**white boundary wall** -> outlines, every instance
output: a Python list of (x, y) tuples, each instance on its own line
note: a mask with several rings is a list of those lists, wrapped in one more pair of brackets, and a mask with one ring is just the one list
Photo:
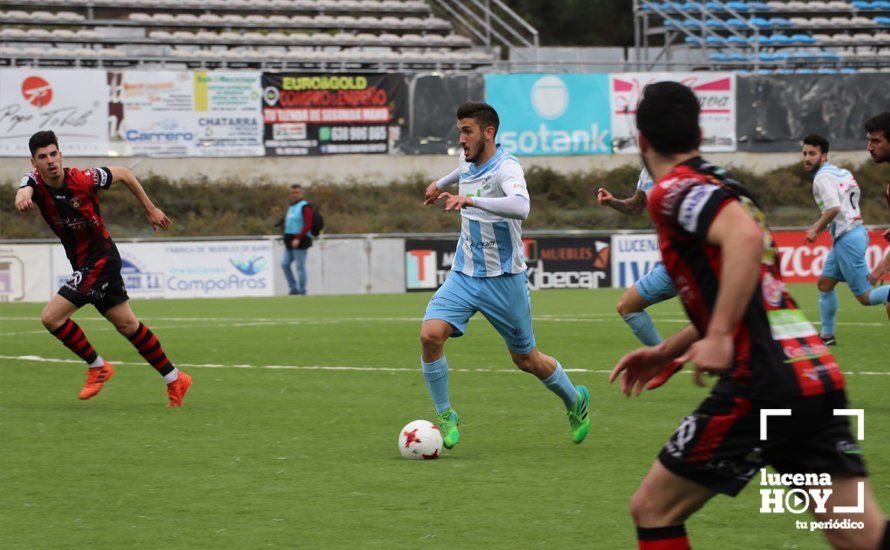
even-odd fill
[[(162, 239), (148, 241), (120, 240), (118, 244), (123, 263), (122, 274), (130, 296), (135, 299), (260, 296), (286, 295), (287, 288), (281, 265), (284, 250), (280, 236), (235, 239), (180, 240)], [(402, 293), (407, 291), (406, 264), (420, 260), (406, 251), (406, 239), (449, 251), (431, 262), (430, 269), (450, 269), (443, 263), (450, 254), (458, 235), (371, 235), (322, 237), (309, 249), (307, 262), (308, 292), (313, 295)], [(546, 261), (551, 279), (563, 282), (546, 288), (585, 288), (584, 284), (567, 276), (595, 275), (601, 280), (612, 279), (608, 285), (617, 288), (626, 287), (653, 268), (661, 260), (655, 235), (649, 232), (618, 231), (614, 232), (567, 231), (563, 232), (527, 232), (525, 241), (530, 264), (542, 272)], [(61, 244), (45, 243), (0, 243), (0, 302), (46, 302), (70, 275), (70, 267)], [(830, 244), (826, 235), (821, 243), (805, 244), (802, 230), (775, 230), (773, 234), (783, 254), (782, 271), (785, 280), (791, 282), (815, 282)], [(871, 269), (890, 249), (877, 228), (870, 231), (871, 244), (867, 261)], [(595, 245), (595, 256), (580, 254)], [(783, 259), (806, 258), (800, 265)], [(579, 264), (587, 271), (576, 273)]]
[[(284, 250), (280, 237), (260, 237), (247, 240), (219, 240), (193, 241), (171, 240), (139, 241), (119, 240), (117, 244), (123, 261), (122, 272), (130, 297), (135, 299), (257, 296), (283, 295), (288, 292), (281, 265)], [(405, 293), (404, 238), (370, 236), (320, 239), (309, 249), (307, 263), (308, 290), (309, 294)], [(0, 302), (46, 302), (71, 275), (70, 265), (60, 244), (41, 243), (37, 244), (0, 244)]]

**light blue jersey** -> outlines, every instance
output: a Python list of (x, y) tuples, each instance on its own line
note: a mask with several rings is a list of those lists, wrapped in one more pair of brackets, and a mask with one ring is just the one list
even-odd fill
[[(495, 277), (505, 274), (523, 273), (527, 268), (524, 261), (520, 219), (505, 218), (478, 208), (461, 208), (462, 225), (452, 269), (473, 277)], [(480, 165), (467, 162), (462, 154), (459, 167), (459, 193), (465, 196), (499, 198), (518, 195), (529, 199), (524, 173), (518, 160), (498, 146), (492, 158)]]
[(650, 190), (654, 187), (654, 180), (645, 167), (643, 168), (640, 173), (638, 181), (635, 189), (641, 190), (648, 194)]
[(817, 172), (814, 178), (813, 190), (815, 201), (822, 212), (832, 208), (839, 208), (840, 211), (829, 225), (830, 234), (835, 241), (847, 232), (863, 225), (859, 205), (860, 189), (854, 177), (848, 170), (834, 166), (825, 162)]

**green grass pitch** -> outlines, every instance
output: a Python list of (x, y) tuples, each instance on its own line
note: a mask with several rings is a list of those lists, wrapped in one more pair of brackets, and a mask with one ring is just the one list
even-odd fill
[[(453, 403), (463, 418), (461, 444), (438, 461), (404, 461), (396, 450), (399, 427), (414, 419), (434, 417), (419, 366), (418, 326), (429, 294), (132, 302), (136, 314), (159, 335), (170, 357), (195, 379), (183, 409), (166, 409), (162, 381), (127, 342), (89, 307), (75, 317), (101, 354), (118, 365), (117, 374), (98, 397), (84, 403), (75, 399), (84, 377), (82, 363), (39, 325), (40, 304), (0, 304), (0, 548), (64, 548), (517, 547), (636, 547), (628, 502), (659, 449), (680, 421), (707, 394), (682, 373), (660, 390), (629, 400), (607, 382), (607, 372), (637, 341), (613, 311), (620, 291), (544, 291), (531, 294), (538, 348), (560, 359), (576, 383), (588, 384), (592, 395), (592, 431), (583, 445), (573, 446), (560, 401), (531, 376), (515, 370), (499, 337), (480, 315), (473, 320), (466, 336), (447, 343)], [(841, 287), (837, 355), (847, 375), (851, 406), (866, 409), (864, 450), (879, 501), (890, 511), (890, 325), (882, 308), (863, 308)], [(753, 482), (736, 500), (718, 496), (686, 525), (696, 548), (824, 548), (820, 534), (795, 530), (794, 515), (761, 516), (757, 485)], [(651, 309), (663, 336), (680, 329), (683, 317), (676, 299)], [(792, 288), (810, 318), (817, 319), (815, 285)]]

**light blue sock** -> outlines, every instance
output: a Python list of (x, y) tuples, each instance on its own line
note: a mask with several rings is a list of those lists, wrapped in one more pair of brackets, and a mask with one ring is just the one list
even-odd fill
[(434, 402), (438, 414), (451, 408), (448, 383), (448, 367), (447, 360), (444, 354), (438, 359), (430, 363), (424, 362), (421, 358), (423, 376), (424, 376), (430, 394)]
[(885, 285), (872, 290), (870, 294), (869, 299), (871, 305), (879, 305), (887, 303), (890, 296), (890, 285)]
[(578, 398), (578, 392), (559, 362), (557, 360), (557, 366), (553, 373), (546, 379), (542, 380), (543, 384), (551, 391), (562, 399), (567, 409), (571, 408), (575, 403)]
[(663, 341), (649, 314), (645, 311), (641, 311), (621, 316), (629, 326), (637, 338), (644, 344), (648, 346), (655, 346)]
[(819, 291), (819, 304), (821, 324), (820, 334), (825, 336), (834, 335), (836, 315), (838, 308), (838, 299), (835, 289), (829, 292)]

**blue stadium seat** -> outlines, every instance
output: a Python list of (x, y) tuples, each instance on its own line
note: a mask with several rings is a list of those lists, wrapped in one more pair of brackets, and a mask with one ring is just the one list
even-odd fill
[(723, 3), (713, 2), (709, 2), (704, 5), (708, 11), (721, 12), (726, 11), (726, 7)]
[(706, 21), (706, 27), (713, 29), (723, 29), (728, 28), (726, 24), (723, 20), (717, 19), (710, 19)]
[(682, 27), (689, 29), (699, 29), (703, 27), (703, 23), (698, 20), (687, 20), (682, 21)]
[(701, 45), (704, 41), (701, 37), (695, 36), (686, 36), (684, 42), (687, 44), (694, 44)]
[(761, 29), (768, 29), (772, 27), (771, 21), (767, 19), (759, 17), (751, 17), (748, 21), (755, 26)]
[(879, 16), (879, 17), (874, 18), (875, 23), (879, 24), (880, 25), (886, 26), (890, 25), (890, 17)]
[(782, 17), (772, 17), (770, 21), (773, 28), (790, 28), (795, 26), (789, 19)]
[(791, 36), (792, 42), (802, 45), (812, 45), (817, 44), (818, 40), (809, 35), (803, 34), (795, 34)]
[(701, 9), (701, 4), (696, 2), (688, 1), (683, 4), (678, 4), (681, 11), (694, 12), (699, 12)]
[(738, 46), (747, 46), (751, 45), (751, 41), (741, 37), (735, 35), (731, 35), (726, 38), (726, 42), (731, 45)]
[(757, 11), (771, 11), (772, 7), (768, 3), (759, 1), (752, 1), (754, 2), (749, 2), (749, 6), (753, 9)]
[(775, 33), (767, 37), (770, 43), (774, 45), (783, 46), (794, 44), (794, 40), (790, 37), (781, 33)]
[(726, 6), (739, 12), (749, 12), (753, 11), (751, 7), (747, 2), (735, 1), (729, 1), (731, 2), (726, 2)]
[(770, 53), (760, 53), (759, 58), (761, 61), (768, 62), (785, 61), (790, 57), (788, 53), (784, 52)]
[(863, 0), (854, 0), (851, 4), (855, 9), (869, 10), (874, 9), (872, 2)]
[(747, 24), (744, 20), (737, 18), (731, 18), (726, 20), (726, 26), (733, 28), (747, 28)]
[(705, 44), (709, 46), (721, 46), (726, 44), (727, 42), (725, 38), (716, 36), (708, 36), (705, 40)]

